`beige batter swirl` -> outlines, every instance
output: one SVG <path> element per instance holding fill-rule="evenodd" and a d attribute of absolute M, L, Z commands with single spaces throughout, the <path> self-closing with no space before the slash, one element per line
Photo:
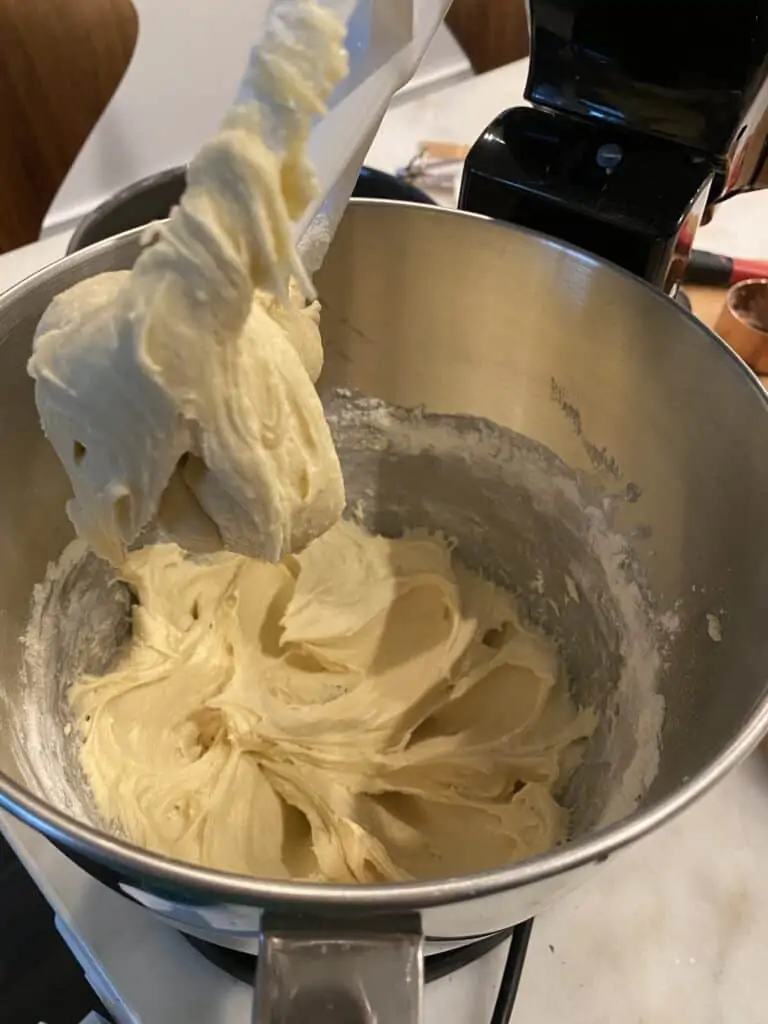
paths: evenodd
<path fill-rule="evenodd" d="M 223 552 L 194 561 L 172 544 L 131 553 L 121 573 L 138 594 L 132 643 L 113 672 L 101 678 L 84 678 L 69 691 L 83 741 L 81 759 L 101 814 L 138 844 L 170 856 L 240 873 L 271 878 L 369 882 L 445 876 L 493 867 L 546 850 L 565 836 L 568 815 L 555 799 L 595 721 L 592 713 L 573 709 L 553 642 L 522 625 L 510 595 L 462 567 L 444 540 L 417 533 L 395 541 L 372 536 L 342 521 L 298 556 L 273 564 Z"/>
<path fill-rule="evenodd" d="M 304 291 L 312 291 L 294 247 L 292 231 L 317 191 L 306 148 L 312 122 L 347 71 L 344 24 L 313 0 L 281 4 L 282 26 L 254 52 L 240 102 L 229 112 L 219 132 L 189 164 L 185 193 L 166 225 L 153 228 L 132 270 L 101 274 L 82 281 L 55 298 L 39 322 L 29 366 L 42 425 L 71 480 L 74 495 L 67 509 L 79 535 L 100 555 L 119 567 L 130 545 L 155 527 L 190 551 L 228 549 L 273 560 L 301 549 L 339 518 L 344 504 L 343 477 L 314 384 L 322 364 L 317 308 L 306 310 L 290 279 L 304 280 Z"/>

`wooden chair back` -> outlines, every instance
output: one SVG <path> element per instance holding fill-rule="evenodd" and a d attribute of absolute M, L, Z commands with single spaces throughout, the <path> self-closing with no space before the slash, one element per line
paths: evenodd
<path fill-rule="evenodd" d="M 138 33 L 138 19 L 131 0 L 0 0 L 0 253 L 36 240 L 48 209 L 78 153 L 114 93 L 132 57 Z"/>

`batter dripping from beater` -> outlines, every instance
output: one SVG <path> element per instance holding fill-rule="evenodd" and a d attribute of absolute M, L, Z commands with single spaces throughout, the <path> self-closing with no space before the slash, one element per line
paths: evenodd
<path fill-rule="evenodd" d="M 305 151 L 312 120 L 346 72 L 345 25 L 313 0 L 285 4 L 286 32 L 255 53 L 245 86 L 257 97 L 232 109 L 217 136 L 190 162 L 184 196 L 166 224 L 152 229 L 153 239 L 130 271 L 102 274 L 82 281 L 53 300 L 37 328 L 30 365 L 41 422 L 72 482 L 74 497 L 67 508 L 78 533 L 99 554 L 119 567 L 129 547 L 147 531 L 159 529 L 190 551 L 227 549 L 274 560 L 303 547 L 337 521 L 344 504 L 343 478 L 314 384 L 322 366 L 317 307 L 305 310 L 292 276 L 311 291 L 292 241 L 293 224 L 307 208 L 317 188 Z"/>

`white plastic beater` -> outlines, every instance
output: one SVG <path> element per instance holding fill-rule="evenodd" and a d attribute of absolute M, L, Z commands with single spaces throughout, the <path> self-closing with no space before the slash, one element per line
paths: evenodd
<path fill-rule="evenodd" d="M 349 75 L 332 96 L 327 113 L 316 122 L 310 141 L 310 153 L 319 185 L 318 195 L 296 228 L 296 235 L 306 268 L 311 275 L 320 266 L 355 185 L 361 165 L 393 95 L 411 77 L 450 5 L 450 0 L 316 0 L 348 24 L 347 46 L 350 60 Z M 270 40 L 291 31 L 296 0 L 272 0 L 265 16 L 263 32 L 252 53 L 252 61 L 259 50 L 270 45 Z M 247 99 L 253 83 L 246 71 L 239 99 Z"/>

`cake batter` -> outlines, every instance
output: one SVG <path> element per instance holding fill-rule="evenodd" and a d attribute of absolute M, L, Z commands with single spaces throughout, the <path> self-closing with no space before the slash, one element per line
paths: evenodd
<path fill-rule="evenodd" d="M 56 298 L 40 320 L 29 365 L 42 424 L 71 480 L 74 496 L 67 509 L 79 535 L 99 554 L 119 567 L 130 545 L 158 529 L 189 550 L 227 549 L 275 560 L 306 545 L 338 519 L 344 504 L 343 482 L 333 444 L 314 385 L 323 361 L 315 308 L 305 309 L 297 288 L 289 298 L 291 277 L 312 292 L 293 245 L 292 228 L 316 193 L 315 179 L 305 151 L 312 121 L 347 70 L 344 23 L 313 0 L 295 0 L 282 6 L 282 27 L 253 56 L 242 101 L 229 112 L 218 135 L 200 151 L 188 167 L 186 191 L 167 224 L 150 229 L 151 242 L 130 271 L 101 274 L 80 282 Z"/>
<path fill-rule="evenodd" d="M 30 365 L 42 424 L 73 484 L 69 513 L 78 532 L 98 554 L 112 562 L 138 595 L 132 642 L 112 672 L 75 683 L 69 694 L 82 742 L 81 760 L 102 817 L 139 845 L 184 860 L 260 877 L 359 882 L 435 877 L 494 867 L 545 850 L 565 836 L 567 815 L 555 800 L 576 743 L 591 732 L 592 717 L 571 707 L 552 643 L 521 626 L 509 596 L 461 568 L 444 541 L 424 535 L 389 542 L 339 520 L 345 499 L 340 466 L 314 385 L 322 365 L 317 306 L 303 303 L 311 289 L 292 245 L 292 228 L 314 196 L 314 180 L 305 153 L 310 124 L 346 71 L 343 24 L 312 0 L 283 5 L 291 31 L 276 34 L 252 60 L 248 95 L 189 166 L 187 190 L 166 226 L 156 227 L 133 268 L 84 280 L 54 300 L 38 326 Z"/>
<path fill-rule="evenodd" d="M 510 595 L 462 567 L 444 539 L 416 533 L 395 541 L 372 536 L 344 520 L 299 555 L 274 564 L 224 552 L 195 560 L 173 545 L 150 546 L 130 555 L 121 573 L 137 594 L 133 641 L 113 671 L 103 677 L 82 679 L 69 693 L 82 739 L 82 762 L 101 814 L 138 845 L 183 860 L 259 877 L 347 882 L 376 882 L 445 876 L 499 866 L 549 849 L 566 835 L 567 813 L 555 800 L 582 741 L 593 730 L 593 714 L 572 708 L 553 642 L 522 625 Z"/>

